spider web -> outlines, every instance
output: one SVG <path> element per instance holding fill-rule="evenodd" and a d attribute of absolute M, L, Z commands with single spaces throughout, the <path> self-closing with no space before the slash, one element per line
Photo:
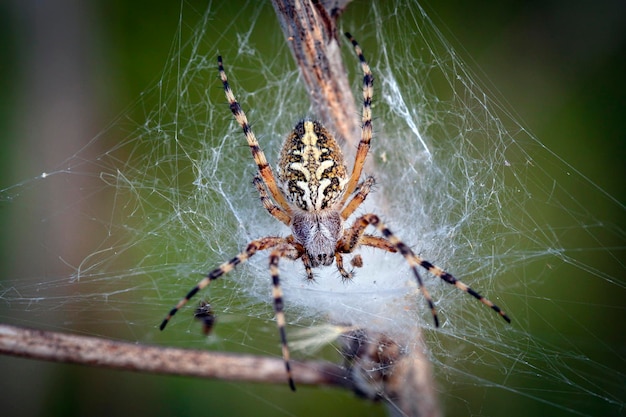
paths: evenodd
<path fill-rule="evenodd" d="M 624 327 L 618 320 L 624 312 L 624 199 L 607 191 L 548 147 L 548 138 L 537 138 L 476 74 L 417 3 L 387 3 L 365 8 L 352 4 L 340 24 L 360 41 L 375 77 L 374 136 L 371 154 L 378 186 L 358 214 L 374 210 L 417 253 L 455 275 L 502 307 L 514 320 L 510 326 L 471 297 L 423 273 L 440 315 L 441 327 L 437 331 L 402 257 L 363 249 L 364 266 L 350 283 L 342 282 L 333 267 L 319 272 L 315 284 L 306 283 L 301 263 L 283 262 L 281 268 L 290 343 L 297 347 L 298 331 L 330 323 L 353 324 L 396 334 L 417 325 L 423 328 L 444 408 L 451 414 L 497 415 L 505 405 L 509 415 L 617 415 L 623 412 L 625 394 Z M 29 260 L 9 271 L 0 283 L 1 316 L 4 322 L 152 343 L 280 356 L 265 254 L 213 284 L 180 312 L 162 334 L 157 327 L 164 314 L 206 273 L 241 250 L 249 240 L 268 235 L 286 235 L 288 230 L 266 214 L 251 183 L 255 167 L 239 128 L 231 116 L 216 75 L 216 55 L 221 53 L 233 88 L 269 160 L 275 162 L 283 138 L 298 119 L 313 112 L 270 6 L 251 2 L 236 10 L 212 3 L 205 11 L 184 2 L 171 51 L 160 75 L 129 108 L 79 150 L 67 154 L 60 164 L 33 168 L 40 174 L 5 187 L 1 192 L 3 216 L 11 216 L 9 241 L 15 240 L 14 252 Z M 214 384 L 230 396 L 243 395 L 254 403 L 256 415 L 319 415 L 321 397 L 343 402 L 328 412 L 346 415 L 383 414 L 382 410 L 336 394 L 303 391 L 286 400 L 285 387 L 257 388 Z M 193 305 L 203 299 L 210 301 L 218 317 L 214 334 L 206 340 L 192 317 Z M 356 93 L 362 80 L 358 63 L 346 42 L 344 60 Z M 177 401 L 192 404 L 206 392 L 198 383 L 189 383 Z M 298 358 L 323 355 L 337 361 L 336 346 L 329 342 L 322 353 L 296 352 Z M 239 405 L 221 404 L 231 414 Z M 75 244 L 59 246 L 66 239 Z"/>

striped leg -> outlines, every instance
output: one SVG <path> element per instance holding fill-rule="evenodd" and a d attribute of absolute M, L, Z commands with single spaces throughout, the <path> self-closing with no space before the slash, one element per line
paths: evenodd
<path fill-rule="evenodd" d="M 343 261 L 343 257 L 341 253 L 337 251 L 335 253 L 335 260 L 336 266 L 344 281 L 351 280 L 353 277 L 353 273 L 354 272 L 345 270 Z"/>
<path fill-rule="evenodd" d="M 286 225 L 290 227 L 291 220 L 290 216 L 278 207 L 271 199 L 268 194 L 263 181 L 258 173 L 254 178 L 253 183 L 257 189 L 260 196 L 261 201 L 264 207 L 269 213 L 271 215 Z"/>
<path fill-rule="evenodd" d="M 377 215 L 373 214 L 367 214 L 357 219 L 353 225 L 345 234 L 350 237 L 345 241 L 349 242 L 358 241 L 363 234 L 365 229 L 369 225 L 374 226 L 405 258 L 411 267 L 418 283 L 427 301 L 433 315 L 435 326 L 438 326 L 438 320 L 432 299 L 424 287 L 416 267 L 420 266 L 446 282 L 469 294 L 499 314 L 506 321 L 510 323 L 510 318 L 499 307 L 453 276 L 440 268 L 414 254 L 412 250 L 397 237 L 382 223 Z"/>
<path fill-rule="evenodd" d="M 309 281 L 309 282 L 313 282 L 315 279 L 312 269 L 312 264 L 310 259 L 308 255 L 304 249 L 303 247 L 302 250 L 302 254 L 301 258 L 305 268 L 305 272 Z"/>
<path fill-rule="evenodd" d="M 284 312 L 284 307 L 283 294 L 280 285 L 278 264 L 281 258 L 285 257 L 291 259 L 296 259 L 301 255 L 292 245 L 283 245 L 273 250 L 269 257 L 269 265 L 273 288 L 272 294 L 274 302 L 274 307 L 276 320 L 281 340 L 282 354 L 287 374 L 289 386 L 294 391 L 296 390 L 292 375 L 290 364 L 290 354 L 287 341 L 285 328 L 286 322 Z"/>
<path fill-rule="evenodd" d="M 273 172 L 249 124 L 246 116 L 240 105 L 237 101 L 229 85 L 225 71 L 223 66 L 222 57 L 218 55 L 218 67 L 219 73 L 224 89 L 226 97 L 229 102 L 230 108 L 235 118 L 241 127 L 246 138 L 256 165 L 257 164 L 260 176 L 274 199 L 278 204 L 286 213 L 290 213 L 289 206 L 283 195 L 278 188 Z"/>
<path fill-rule="evenodd" d="M 370 176 L 365 179 L 359 186 L 356 193 L 352 199 L 344 208 L 341 213 L 342 218 L 345 220 L 352 215 L 355 210 L 362 204 L 368 195 L 371 189 L 375 182 L 375 178 Z"/>
<path fill-rule="evenodd" d="M 295 248 L 304 266 L 306 275 L 309 282 L 313 282 L 315 279 L 313 272 L 313 267 L 309 256 L 302 245 L 296 241 L 292 234 L 286 238 L 288 244 Z"/>
<path fill-rule="evenodd" d="M 198 292 L 210 284 L 210 282 L 233 270 L 238 265 L 245 262 L 258 251 L 264 250 L 288 243 L 285 238 L 275 237 L 268 237 L 252 241 L 247 247 L 245 251 L 236 256 L 229 261 L 222 264 L 216 269 L 212 271 L 203 279 L 194 286 L 177 304 L 168 314 L 162 322 L 160 326 L 160 330 L 164 329 L 172 317 Z"/>
<path fill-rule="evenodd" d="M 373 247 L 393 253 L 397 252 L 397 248 L 386 239 L 381 237 L 363 234 L 359 240 L 359 244 L 362 245 Z"/>
<path fill-rule="evenodd" d="M 346 187 L 344 196 L 341 202 L 343 206 L 349 197 L 354 191 L 361 176 L 362 170 L 370 147 L 370 143 L 372 136 L 372 122 L 371 107 L 373 91 L 373 85 L 374 79 L 369 66 L 364 56 L 360 47 L 350 34 L 346 32 L 345 34 L 352 44 L 358 57 L 364 74 L 363 81 L 363 103 L 361 133 L 361 139 L 359 143 L 352 173 Z"/>

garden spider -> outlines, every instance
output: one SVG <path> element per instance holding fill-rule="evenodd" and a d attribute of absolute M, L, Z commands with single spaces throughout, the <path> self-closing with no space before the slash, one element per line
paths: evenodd
<path fill-rule="evenodd" d="M 432 314 L 435 326 L 439 324 L 433 301 L 423 283 L 417 268 L 421 267 L 448 283 L 469 294 L 498 313 L 509 323 L 509 318 L 500 308 L 448 273 L 418 256 L 383 224 L 378 216 L 372 213 L 359 216 L 350 227 L 344 228 L 344 223 L 364 201 L 374 183 L 373 177 L 368 177 L 358 184 L 369 149 L 372 132 L 371 105 L 373 89 L 373 76 L 360 48 L 350 34 L 346 33 L 359 59 L 364 74 L 361 140 L 358 146 L 352 173 L 348 175 L 341 149 L 329 131 L 318 121 L 307 119 L 298 122 L 283 144 L 278 165 L 278 182 L 228 83 L 221 56 L 217 56 L 219 73 L 233 115 L 242 128 L 258 170 L 253 182 L 260 196 L 261 202 L 269 214 L 289 227 L 293 233 L 286 237 L 264 237 L 250 242 L 245 250 L 209 273 L 172 309 L 160 325 L 162 331 L 171 318 L 199 291 L 261 250 L 270 250 L 269 271 L 272 279 L 274 310 L 281 341 L 283 358 L 290 387 L 295 390 L 289 361 L 290 355 L 286 338 L 282 291 L 279 282 L 279 259 L 302 260 L 308 279 L 313 280 L 313 268 L 330 265 L 334 262 L 343 279 L 351 279 L 353 274 L 343 268 L 343 254 L 351 253 L 360 246 L 368 246 L 391 252 L 399 252 L 407 261 Z M 376 228 L 383 236 L 375 236 L 364 232 L 370 225 Z M 360 267 L 360 260 L 354 264 Z"/>

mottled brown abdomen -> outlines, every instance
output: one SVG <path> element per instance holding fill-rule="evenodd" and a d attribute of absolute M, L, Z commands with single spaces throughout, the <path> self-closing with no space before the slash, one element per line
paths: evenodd
<path fill-rule="evenodd" d="M 308 211 L 315 211 L 333 208 L 343 194 L 344 188 L 347 181 L 347 172 L 341 151 L 336 141 L 332 135 L 320 122 L 311 120 L 303 120 L 298 123 L 286 139 L 281 152 L 278 170 L 278 177 L 282 185 L 282 189 L 289 201 L 303 210 Z"/>

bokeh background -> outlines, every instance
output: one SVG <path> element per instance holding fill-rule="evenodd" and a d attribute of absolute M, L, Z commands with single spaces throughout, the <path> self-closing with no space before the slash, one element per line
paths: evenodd
<path fill-rule="evenodd" d="M 95 138 L 120 114 L 140 124 L 144 109 L 126 107 L 159 80 L 163 66 L 176 46 L 181 3 L 168 1 L 81 1 L 59 0 L 44 2 L 13 0 L 0 6 L 0 190 L 11 186 L 62 163 Z M 424 6 L 435 22 L 496 99 L 506 103 L 517 112 L 516 118 L 540 139 L 542 143 L 621 204 L 598 203 L 598 217 L 624 225 L 626 134 L 624 119 L 626 90 L 623 78 L 626 73 L 626 6 L 620 1 L 580 2 L 526 2 L 488 1 L 477 4 L 446 0 Z M 1 357 L 0 398 L 4 415 L 258 415 L 386 415 L 382 407 L 357 401 L 350 393 L 302 388 L 295 396 L 280 388 L 132 374 Z M 61 252 L 66 263 L 77 265 L 83 257 L 72 254 L 76 247 L 89 246 L 99 233 L 90 222 L 49 222 L 27 231 L 20 226 L 19 213 L 3 210 L 0 275 L 7 277 L 45 276 L 65 273 L 54 269 Z M 622 360 L 626 353 L 623 325 L 617 325 L 625 311 L 618 309 L 611 323 L 598 322 L 596 326 L 613 326 L 613 337 L 605 343 Z M 0 305 L 0 321 L 31 324 L 26 314 L 7 303 Z M 220 19 L 235 20 L 251 8 L 248 3 L 233 1 L 231 6 L 221 8 Z M 270 5 L 261 11 L 257 24 L 273 32 L 280 31 Z M 199 20 L 207 2 L 185 1 L 185 23 L 193 27 L 194 9 Z M 60 201 L 77 201 L 77 197 L 62 185 L 41 198 Z M 475 390 L 457 394 L 470 404 L 486 401 L 481 386 Z M 515 403 L 500 413 L 485 404 L 481 415 L 514 415 Z M 368 6 L 368 2 L 354 2 L 345 14 L 358 17 Z M 538 403 L 535 410 L 519 410 L 519 416 L 559 411 Z M 58 218 L 73 214 L 61 203 Z M 467 409 L 444 404 L 454 415 Z M 50 205 L 38 217 L 50 219 Z M 51 314 L 62 324 L 63 310 Z M 598 411 L 599 416 L 617 410 L 613 407 Z M 581 316 L 594 305 L 580 305 Z M 624 360 L 614 366 L 626 374 Z M 104 219 L 108 209 L 105 205 L 99 209 Z M 98 334 L 99 330 L 81 329 L 88 334 Z M 33 246 L 36 241 L 46 242 L 46 246 Z M 133 336 L 121 333 L 118 337 L 126 339 Z M 112 145 L 102 140 L 104 149 Z"/>

